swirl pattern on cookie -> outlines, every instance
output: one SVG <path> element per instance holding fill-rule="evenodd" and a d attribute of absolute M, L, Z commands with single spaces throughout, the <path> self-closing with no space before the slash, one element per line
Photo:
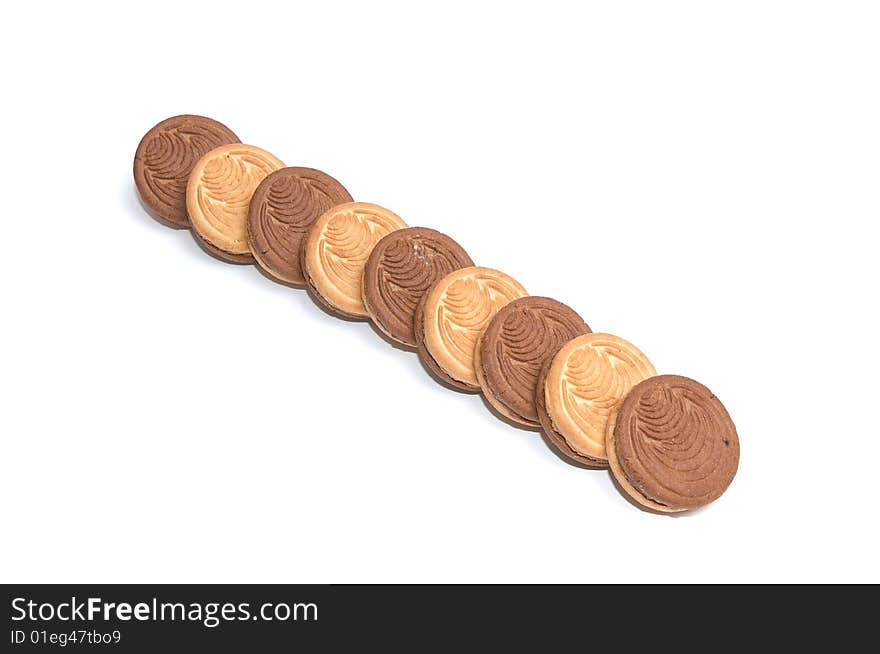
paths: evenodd
<path fill-rule="evenodd" d="M 575 452 L 596 460 L 607 460 L 605 448 L 605 434 L 610 413 L 635 384 L 655 374 L 654 367 L 643 353 L 625 339 L 609 334 L 595 333 L 580 336 L 567 343 L 554 357 L 547 375 L 544 389 L 547 412 L 555 429 Z"/>
<path fill-rule="evenodd" d="M 146 133 L 137 147 L 133 169 L 135 183 L 140 197 L 152 215 L 165 224 L 175 228 L 188 228 L 189 222 L 186 207 L 186 189 L 189 176 L 193 168 L 200 158 L 216 147 L 239 142 L 238 137 L 224 125 L 212 119 L 195 115 L 178 115 L 160 122 Z"/>
<path fill-rule="evenodd" d="M 392 232 L 406 227 L 406 223 L 393 212 L 378 205 L 360 202 L 352 202 L 339 205 L 327 211 L 315 221 L 303 243 L 302 260 L 305 276 L 310 286 L 331 309 L 347 317 L 364 318 L 369 316 L 363 301 L 362 282 L 364 267 L 373 248 L 380 239 Z"/>
<path fill-rule="evenodd" d="M 270 173 L 284 167 L 283 162 L 273 155 L 257 147 L 243 144 L 233 144 L 216 148 L 201 158 L 192 171 L 187 185 L 187 207 L 192 225 L 198 236 L 222 254 L 250 257 L 250 248 L 247 239 L 246 221 L 251 198 L 256 188 Z"/>
<path fill-rule="evenodd" d="M 547 359 L 538 376 L 535 397 L 535 404 L 541 429 L 545 437 L 545 442 L 569 463 L 590 469 L 603 469 L 608 467 L 608 460 L 587 456 L 573 449 L 566 440 L 557 430 L 547 410 L 546 395 L 545 390 L 547 376 L 553 361 L 552 357 Z"/>
<path fill-rule="evenodd" d="M 538 426 L 538 417 L 535 399 L 538 376 L 546 360 L 557 352 L 565 343 L 582 334 L 589 333 L 590 329 L 581 317 L 568 306 L 549 298 L 532 296 L 518 299 L 501 308 L 492 319 L 480 342 L 478 375 L 481 386 L 488 400 L 502 404 L 495 407 L 510 418 L 531 426 Z"/>
<path fill-rule="evenodd" d="M 364 303 L 376 325 L 393 340 L 411 347 L 416 346 L 413 323 L 416 308 L 431 285 L 452 271 L 473 265 L 472 261 L 460 245 L 446 235 L 429 228 L 414 227 L 395 231 L 380 240 L 371 253 L 364 270 L 363 285 Z"/>
<path fill-rule="evenodd" d="M 426 298 L 423 320 L 425 348 L 441 369 L 454 379 L 474 389 L 479 389 L 479 383 L 475 369 L 475 347 L 480 336 L 498 310 L 510 302 L 527 295 L 526 291 L 517 281 L 500 271 L 481 267 L 467 267 L 453 272 L 443 278 L 432 287 Z"/>
<path fill-rule="evenodd" d="M 259 265 L 273 277 L 289 284 L 300 285 L 305 283 L 301 268 L 300 253 L 303 238 L 318 217 L 334 206 L 352 201 L 350 194 L 338 181 L 325 173 L 311 168 L 287 167 L 276 171 L 267 176 L 255 190 L 249 206 L 247 226 L 247 235 L 250 248 Z"/>
<path fill-rule="evenodd" d="M 737 470 L 739 458 L 739 440 L 734 424 L 722 403 L 706 387 L 692 379 L 675 375 L 661 375 L 641 382 L 632 389 L 620 406 L 615 421 L 611 452 L 618 464 L 615 474 L 625 490 L 645 505 L 659 504 L 662 510 L 687 510 L 708 504 L 718 498 L 729 486 Z"/>

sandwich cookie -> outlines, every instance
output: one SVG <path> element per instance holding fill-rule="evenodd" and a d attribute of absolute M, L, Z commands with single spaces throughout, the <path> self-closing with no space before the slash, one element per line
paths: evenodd
<path fill-rule="evenodd" d="M 163 120 L 147 132 L 139 143 L 135 154 L 133 170 L 135 184 L 143 205 L 154 218 L 167 226 L 177 229 L 189 228 L 189 222 L 186 206 L 186 191 L 188 178 L 193 168 L 200 158 L 216 147 L 239 142 L 239 138 L 223 124 L 206 117 L 194 115 L 180 115 Z"/>
<path fill-rule="evenodd" d="M 563 455 L 579 463 L 595 467 L 606 467 L 608 458 L 605 445 L 609 416 L 630 389 L 642 380 L 655 375 L 655 369 L 645 355 L 629 342 L 614 335 L 602 333 L 591 333 L 579 336 L 562 346 L 547 364 L 543 372 L 536 392 L 543 395 L 543 404 L 538 404 L 539 419 L 548 438 Z"/>
<path fill-rule="evenodd" d="M 536 392 L 538 377 L 544 365 L 565 343 L 582 334 L 590 333 L 590 328 L 573 309 L 553 299 L 542 297 L 525 297 L 510 302 L 495 314 L 481 338 L 475 351 L 475 369 L 480 386 L 488 402 L 502 415 L 524 426 L 535 428 L 539 426 L 536 402 Z"/>
<path fill-rule="evenodd" d="M 704 506 L 721 496 L 731 483 L 737 471 L 740 451 L 738 436 L 734 425 L 724 406 L 708 388 L 690 378 L 674 375 L 660 375 L 643 381 L 633 387 L 619 406 L 606 440 L 607 452 L 612 473 L 623 491 L 643 506 L 662 512 L 677 512 Z"/>
<path fill-rule="evenodd" d="M 268 152 L 257 147 L 243 144 L 232 144 L 215 148 L 200 159 L 193 169 L 187 184 L 187 209 L 196 239 L 209 253 L 229 262 L 240 263 L 250 263 L 254 261 L 248 242 L 246 225 L 250 201 L 257 186 L 271 173 L 284 167 L 283 162 Z"/>
<path fill-rule="evenodd" d="M 363 300 L 370 317 L 380 330 L 393 340 L 408 347 L 416 347 L 417 343 L 413 327 L 415 312 L 423 296 L 431 285 L 453 271 L 461 268 L 473 266 L 473 261 L 459 244 L 449 237 L 435 230 L 421 227 L 413 227 L 395 231 L 382 238 L 373 249 L 366 263 L 363 278 Z"/>
<path fill-rule="evenodd" d="M 480 386 L 475 367 L 475 349 L 480 336 L 496 313 L 504 306 L 516 299 L 527 296 L 527 292 L 516 280 L 497 270 L 481 267 L 466 267 L 448 274 L 430 287 L 416 312 L 414 327 L 419 353 L 426 366 L 444 382 L 457 389 L 471 392 L 480 391 Z"/>
<path fill-rule="evenodd" d="M 266 177 L 256 189 L 250 203 L 247 222 L 247 238 L 252 253 L 258 265 L 272 277 L 284 283 L 302 287 L 305 283 L 300 261 L 301 244 L 308 230 L 319 216 L 334 206 L 352 201 L 350 194 L 337 180 L 323 172 L 310 168 L 288 167 L 277 170 Z"/>
<path fill-rule="evenodd" d="M 389 210 L 377 205 L 363 202 L 349 202 L 332 208 L 321 215 L 314 223 L 302 243 L 301 264 L 304 278 L 318 300 L 332 312 L 347 318 L 359 319 L 368 318 L 369 314 L 364 304 L 362 279 L 367 260 L 377 242 L 393 231 L 407 227 L 406 223 L 398 216 Z"/>

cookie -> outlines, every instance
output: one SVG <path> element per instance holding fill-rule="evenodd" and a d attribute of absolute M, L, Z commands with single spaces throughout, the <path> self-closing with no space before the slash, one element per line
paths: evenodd
<path fill-rule="evenodd" d="M 163 120 L 147 132 L 140 141 L 135 154 L 133 170 L 135 184 L 143 205 L 154 218 L 167 226 L 177 229 L 184 229 L 190 227 L 186 207 L 186 187 L 191 170 L 202 156 L 219 146 L 239 142 L 238 137 L 224 125 L 207 117 L 192 115 L 180 115 Z"/>
<path fill-rule="evenodd" d="M 538 376 L 545 362 L 555 354 L 562 345 L 576 337 L 591 331 L 582 318 L 571 308 L 555 300 L 544 297 L 525 297 L 513 301 L 500 309 L 492 319 L 482 336 L 476 349 L 477 377 L 484 395 L 493 407 L 509 419 L 528 427 L 540 426 L 535 399 Z"/>
<path fill-rule="evenodd" d="M 374 204 L 359 202 L 351 202 L 336 206 L 322 214 L 314 223 L 302 243 L 301 264 L 305 280 L 318 298 L 333 312 L 347 318 L 361 319 L 369 317 L 363 298 L 362 277 L 367 260 L 377 242 L 389 233 L 407 226 L 401 218 L 389 210 Z"/>
<path fill-rule="evenodd" d="M 482 267 L 466 267 L 450 273 L 431 286 L 424 297 L 416 328 L 421 332 L 417 337 L 419 353 L 426 365 L 454 387 L 470 391 L 479 391 L 480 387 L 475 368 L 475 349 L 480 336 L 498 310 L 513 300 L 527 296 L 526 290 L 514 279 L 499 271 Z"/>
<path fill-rule="evenodd" d="M 452 271 L 465 267 L 473 266 L 473 262 L 461 246 L 449 237 L 435 230 L 421 227 L 413 227 L 395 231 L 382 238 L 373 249 L 366 263 L 363 278 L 363 300 L 370 317 L 380 330 L 393 340 L 408 347 L 417 347 L 413 325 L 416 308 L 431 285 Z"/>
<path fill-rule="evenodd" d="M 604 469 L 608 467 L 607 460 L 594 458 L 580 453 L 569 446 L 564 437 L 556 430 L 547 411 L 546 404 L 545 385 L 547 376 L 553 360 L 552 356 L 547 359 L 538 375 L 536 386 L 535 403 L 538 420 L 542 432 L 549 446 L 561 455 L 564 460 L 592 469 Z"/>
<path fill-rule="evenodd" d="M 218 147 L 204 155 L 195 165 L 188 180 L 186 196 L 187 208 L 194 236 L 207 251 L 224 260 L 237 263 L 250 263 L 254 261 L 247 239 L 246 221 L 251 198 L 258 185 L 271 173 L 285 166 L 282 161 L 273 155 L 257 147 L 243 144 L 232 144 Z"/>
<path fill-rule="evenodd" d="M 633 387 L 619 406 L 607 442 L 608 457 L 612 472 L 622 489 L 635 500 L 646 507 L 663 512 L 675 512 L 697 508 L 710 503 L 722 495 L 731 483 L 737 471 L 740 451 L 738 436 L 734 425 L 724 406 L 710 390 L 695 380 L 677 375 L 660 375 L 643 381 Z"/>
<path fill-rule="evenodd" d="M 300 286 L 305 284 L 300 261 L 301 244 L 308 230 L 319 216 L 334 206 L 352 201 L 350 194 L 337 180 L 323 172 L 311 168 L 287 167 L 271 173 L 257 186 L 250 203 L 247 221 L 247 238 L 252 253 L 257 263 L 271 276 L 285 283 Z"/>
<path fill-rule="evenodd" d="M 471 393 L 479 392 L 479 389 L 461 382 L 448 375 L 432 357 L 425 346 L 425 338 L 424 321 L 426 301 L 428 296 L 427 291 L 422 297 L 415 311 L 413 325 L 416 347 L 420 360 L 431 375 L 440 383 L 454 390 Z"/>
<path fill-rule="evenodd" d="M 578 457 L 571 457 L 580 462 L 607 465 L 605 441 L 609 415 L 630 389 L 642 380 L 655 375 L 655 369 L 645 355 L 629 342 L 614 335 L 602 333 L 592 333 L 579 336 L 565 344 L 553 357 L 545 376 L 543 389 L 549 439 L 554 442 L 561 438 L 566 447 L 559 449 L 565 456 L 573 451 Z"/>

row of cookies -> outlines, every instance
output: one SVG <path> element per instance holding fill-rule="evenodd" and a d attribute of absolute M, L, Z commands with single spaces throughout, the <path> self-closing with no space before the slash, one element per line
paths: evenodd
<path fill-rule="evenodd" d="M 453 239 L 431 228 L 409 227 L 399 216 L 379 205 L 354 201 L 346 189 L 330 175 L 310 168 L 290 167 L 264 149 L 244 144 L 225 125 L 201 116 L 183 115 L 160 122 L 143 137 L 135 154 L 134 177 L 143 204 L 154 217 L 173 228 L 189 228 L 197 242 L 210 254 L 234 263 L 256 263 L 268 276 L 291 286 L 308 288 L 315 299 L 331 312 L 349 319 L 369 319 L 392 342 L 416 350 L 427 369 L 444 384 L 465 392 L 482 392 L 490 406 L 506 420 L 526 428 L 542 430 L 548 442 L 569 461 L 590 468 L 610 468 L 620 488 L 642 507 L 661 512 L 678 512 L 707 504 L 721 495 L 733 479 L 740 455 L 737 433 L 725 409 L 710 391 L 690 378 L 657 374 L 647 357 L 632 344 L 612 334 L 595 333 L 573 309 L 551 298 L 529 296 L 521 284 L 501 271 L 475 265 L 466 251 Z"/>

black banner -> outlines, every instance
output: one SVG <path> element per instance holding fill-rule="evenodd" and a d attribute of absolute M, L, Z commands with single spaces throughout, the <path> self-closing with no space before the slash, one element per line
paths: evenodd
<path fill-rule="evenodd" d="M 533 641 L 545 648 L 553 643 L 590 642 L 610 634 L 626 646 L 642 641 L 674 644 L 683 633 L 698 630 L 728 641 L 747 634 L 784 635 L 789 645 L 808 625 L 812 639 L 832 626 L 832 617 L 843 617 L 847 630 L 836 634 L 837 644 L 868 623 L 868 609 L 875 603 L 857 604 L 841 613 L 843 602 L 828 603 L 828 594 L 851 597 L 851 589 L 810 587 L 622 586 L 450 586 L 166 585 L 5 585 L 7 626 L 4 651 L 88 651 L 92 652 L 223 651 L 320 651 L 337 645 L 392 646 L 413 652 L 438 645 L 457 649 L 477 642 L 520 645 Z"/>

